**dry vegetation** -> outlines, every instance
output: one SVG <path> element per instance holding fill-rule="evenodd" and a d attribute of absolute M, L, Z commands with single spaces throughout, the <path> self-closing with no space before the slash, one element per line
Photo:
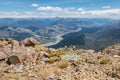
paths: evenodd
<path fill-rule="evenodd" d="M 58 67 L 62 69 L 65 68 L 67 68 L 69 66 L 69 62 L 66 60 L 62 60 L 58 63 Z"/>
<path fill-rule="evenodd" d="M 41 75 L 43 79 L 47 79 L 50 74 L 51 70 L 50 72 L 50 68 L 44 68 L 41 72 L 43 73 Z"/>
<path fill-rule="evenodd" d="M 48 49 L 43 46 L 39 45 L 35 45 L 34 47 L 36 51 L 48 51 L 46 50 Z"/>
<path fill-rule="evenodd" d="M 99 59 L 100 64 L 108 64 L 109 62 L 108 58 L 107 57 L 103 57 Z"/>

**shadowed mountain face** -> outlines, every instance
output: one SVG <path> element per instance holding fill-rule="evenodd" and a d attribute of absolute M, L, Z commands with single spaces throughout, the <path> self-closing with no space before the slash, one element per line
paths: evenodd
<path fill-rule="evenodd" d="M 117 22 L 114 22 L 106 26 L 106 27 L 99 31 L 93 34 L 95 37 L 96 46 L 100 49 L 101 48 L 103 48 L 107 46 L 115 44 L 120 43 L 120 21 L 115 21 Z"/>
<path fill-rule="evenodd" d="M 98 27 L 82 28 L 83 29 L 79 32 L 71 33 L 68 34 L 63 36 L 64 40 L 63 40 L 59 43 L 57 45 L 49 46 L 52 47 L 58 48 L 60 47 L 69 46 L 73 45 L 77 47 L 78 48 L 91 49 L 100 50 L 110 45 L 111 45 L 115 44 L 120 43 L 120 21 L 116 21 L 114 22 L 113 22 L 109 24 L 107 24 L 102 27 Z"/>
<path fill-rule="evenodd" d="M 92 47 L 93 45 L 94 38 L 93 37 L 89 38 L 91 37 L 87 35 L 93 34 L 102 29 L 102 27 L 92 27 L 88 28 L 84 27 L 83 29 L 82 27 L 82 30 L 78 32 L 75 32 L 67 34 L 61 37 L 65 38 L 62 40 L 62 41 L 55 45 L 49 46 L 52 47 L 57 48 L 67 46 L 73 46 L 73 45 L 77 47 L 78 48 L 86 48 L 84 49 L 94 48 Z"/>

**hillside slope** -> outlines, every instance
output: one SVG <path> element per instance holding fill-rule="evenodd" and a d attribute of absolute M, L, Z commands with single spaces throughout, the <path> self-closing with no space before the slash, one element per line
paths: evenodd
<path fill-rule="evenodd" d="M 101 51 L 97 52 L 93 51 L 95 50 L 90 50 L 78 49 L 78 50 L 74 47 L 68 47 L 56 49 L 44 47 L 38 42 L 34 39 L 32 38 L 28 38 L 19 42 L 15 40 L 11 39 L 0 39 L 0 79 L 3 80 L 10 80 L 8 79 L 17 80 L 15 79 L 20 80 L 119 80 L 120 78 L 120 44 L 110 46 Z"/>

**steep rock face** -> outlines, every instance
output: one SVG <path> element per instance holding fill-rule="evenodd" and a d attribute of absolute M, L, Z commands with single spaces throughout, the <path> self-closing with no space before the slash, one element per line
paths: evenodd
<path fill-rule="evenodd" d="M 110 46 L 101 51 L 97 52 L 93 51 L 95 50 L 90 50 L 78 49 L 78 50 L 74 47 L 68 47 L 57 49 L 47 48 L 40 45 L 38 43 L 35 39 L 31 38 L 28 38 L 20 42 L 17 41 L 12 39 L 2 39 L 0 40 L 0 44 L 2 49 L 0 51 L 0 79 L 3 80 L 15 79 L 22 80 L 119 80 L 120 78 L 120 44 Z M 27 47 L 26 45 L 27 43 Z M 28 45 L 29 43 L 29 47 Z"/>

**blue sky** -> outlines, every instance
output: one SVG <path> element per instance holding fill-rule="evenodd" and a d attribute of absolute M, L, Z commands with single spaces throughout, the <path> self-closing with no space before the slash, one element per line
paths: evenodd
<path fill-rule="evenodd" d="M 76 17 L 85 18 L 83 17 L 92 18 L 96 17 L 105 18 L 120 18 L 120 0 L 0 0 L 0 18 L 9 17 L 14 17 L 18 18 L 25 17 Z"/>

